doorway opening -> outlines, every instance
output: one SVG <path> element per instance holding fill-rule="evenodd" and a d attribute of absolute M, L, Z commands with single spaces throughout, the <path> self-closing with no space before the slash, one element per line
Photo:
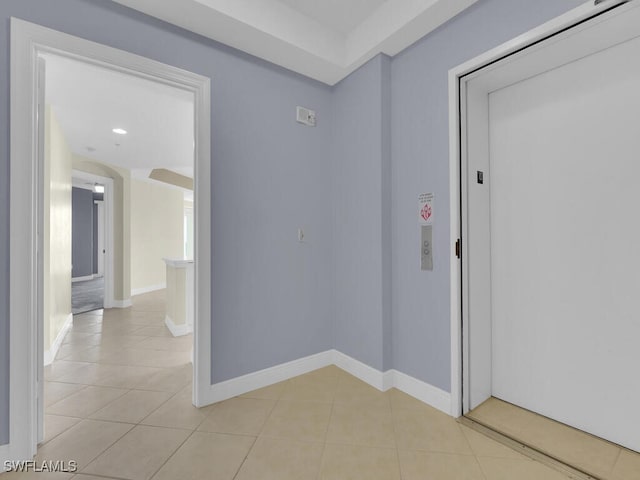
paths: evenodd
<path fill-rule="evenodd" d="M 210 127 L 209 80 L 196 74 L 16 19 L 12 19 L 11 90 L 11 228 L 12 232 L 10 273 L 12 288 L 10 305 L 11 321 L 10 434 L 9 456 L 14 459 L 30 459 L 36 452 L 38 443 L 44 439 L 44 379 L 43 358 L 44 333 L 42 328 L 44 291 L 43 228 L 44 201 L 45 103 L 46 57 L 56 56 L 68 62 L 78 62 L 92 68 L 146 82 L 152 90 L 175 89 L 192 98 L 191 123 L 192 129 L 189 145 L 192 175 L 191 188 L 194 207 L 194 256 L 192 261 L 194 301 L 193 309 L 193 342 L 187 347 L 193 350 L 192 384 L 185 398 L 190 404 L 202 407 L 211 384 L 210 337 L 211 322 L 210 287 L 211 283 Z M 131 277 L 125 266 L 131 259 L 126 247 L 131 238 L 125 230 L 130 227 L 129 209 L 123 207 L 131 192 L 128 174 L 119 174 L 122 168 L 96 161 L 91 156 L 93 145 L 70 148 L 76 153 L 84 149 L 83 159 L 72 163 L 77 170 L 107 178 L 105 193 L 109 191 L 108 180 L 112 180 L 114 246 L 110 249 L 106 238 L 104 270 L 105 287 L 112 283 L 113 310 L 136 310 L 131 301 Z M 181 191 L 173 196 L 179 197 L 177 224 L 183 225 L 184 195 Z M 91 329 L 103 327 L 89 321 L 78 335 L 96 335 Z M 184 248 L 181 228 L 177 243 L 180 257 Z M 149 350 L 156 353 L 159 342 L 152 338 Z M 110 125 L 112 135 L 120 135 L 119 125 Z M 67 275 L 71 284 L 71 262 L 67 262 Z M 71 195 L 65 213 L 70 218 Z M 105 307 L 111 294 L 105 290 Z M 71 174 L 66 189 L 71 194 Z M 135 353 L 123 357 L 136 360 Z M 113 282 L 108 280 L 111 267 Z M 104 215 L 108 221 L 106 201 Z M 161 269 L 166 268 L 160 257 Z M 114 370 L 119 368 L 116 360 Z"/>
<path fill-rule="evenodd" d="M 452 267 L 452 337 L 454 394 L 465 421 L 499 433 L 511 446 L 528 447 L 534 456 L 543 455 L 550 465 L 567 469 L 580 478 L 614 478 L 621 459 L 638 455 L 637 414 L 630 403 L 640 393 L 629 369 L 640 361 L 637 351 L 627 340 L 638 337 L 626 291 L 638 266 L 633 257 L 620 258 L 612 243 L 627 237 L 628 217 L 623 200 L 635 189 L 627 184 L 634 175 L 629 152 L 637 151 L 636 135 L 625 133 L 627 104 L 638 102 L 638 96 L 627 86 L 638 82 L 640 71 L 632 60 L 640 51 L 640 9 L 636 3 L 606 2 L 586 5 L 460 67 L 451 72 L 452 204 L 452 233 L 462 240 L 461 261 Z M 574 256 L 593 247 L 594 243 L 600 246 L 598 257 Z M 580 206 L 592 205 L 588 219 Z"/>
<path fill-rule="evenodd" d="M 77 170 L 72 170 L 71 228 L 72 232 L 71 247 L 72 257 L 71 307 L 73 315 L 112 307 L 113 303 L 113 193 L 113 179 Z"/>
<path fill-rule="evenodd" d="M 161 407 L 160 403 L 191 385 L 193 337 L 193 256 L 184 258 L 184 212 L 187 198 L 193 206 L 194 160 L 194 93 L 50 53 L 39 56 L 45 87 L 45 151 L 41 160 L 45 174 L 43 217 L 47 218 L 43 263 L 43 311 L 41 327 L 45 336 L 44 407 L 44 443 L 59 432 L 60 417 L 73 413 L 79 418 L 115 422 L 138 423 Z M 104 301 L 104 260 L 106 253 L 101 212 L 105 195 L 108 202 L 110 242 L 107 281 L 117 288 L 117 299 Z M 62 276 L 69 271 L 56 266 L 66 260 L 71 249 L 71 324 L 60 327 L 57 316 L 68 316 L 68 285 L 64 289 Z M 135 415 L 121 414 L 143 399 L 146 405 Z M 184 263 L 182 284 L 176 281 L 176 262 Z M 71 230 L 67 221 L 69 200 L 71 204 Z"/>

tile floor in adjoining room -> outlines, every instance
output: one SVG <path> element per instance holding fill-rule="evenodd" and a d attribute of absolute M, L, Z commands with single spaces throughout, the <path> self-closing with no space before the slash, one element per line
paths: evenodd
<path fill-rule="evenodd" d="M 395 389 L 382 393 L 335 367 L 329 367 L 201 409 L 191 405 L 190 337 L 173 338 L 163 324 L 164 312 L 163 291 L 136 297 L 132 308 L 78 315 L 54 364 L 46 369 L 46 439 L 37 456 L 38 461 L 77 460 L 80 474 L 4 474 L 2 480 L 38 478 L 89 480 L 93 479 L 216 480 L 335 480 L 350 479 L 377 480 L 499 480 L 506 479 L 565 480 L 564 476 L 457 423 L 454 419 Z"/>

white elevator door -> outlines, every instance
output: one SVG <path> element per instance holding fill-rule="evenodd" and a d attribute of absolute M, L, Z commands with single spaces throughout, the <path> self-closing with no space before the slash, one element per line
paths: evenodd
<path fill-rule="evenodd" d="M 640 39 L 637 38 L 490 94 L 491 282 L 492 320 L 492 395 L 640 452 Z"/>

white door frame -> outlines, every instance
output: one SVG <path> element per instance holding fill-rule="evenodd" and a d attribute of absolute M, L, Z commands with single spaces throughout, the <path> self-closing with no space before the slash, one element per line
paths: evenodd
<path fill-rule="evenodd" d="M 105 243 L 106 233 L 105 210 L 105 204 L 104 200 L 94 200 L 94 204 L 97 212 L 96 216 L 97 234 L 96 244 L 97 256 L 96 276 L 100 278 L 105 276 L 105 268 L 106 262 L 105 258 L 107 249 Z"/>
<path fill-rule="evenodd" d="M 38 339 L 39 321 L 37 313 L 39 300 L 33 290 L 38 281 L 37 236 L 41 229 L 38 219 L 41 197 L 38 186 L 42 177 L 42 168 L 39 163 L 37 126 L 38 70 L 38 55 L 45 53 L 53 53 L 189 91 L 194 94 L 195 112 L 195 214 L 196 222 L 195 245 L 195 299 L 193 404 L 203 406 L 211 384 L 211 227 L 210 82 L 208 78 L 127 52 L 69 35 L 18 19 L 11 18 L 10 193 L 10 285 L 10 443 L 4 451 L 10 460 L 29 460 L 36 453 L 38 432 L 38 383 L 42 377 L 42 368 L 38 366 L 37 353 L 43 346 Z"/>
<path fill-rule="evenodd" d="M 597 33 L 597 25 L 608 16 L 622 14 L 640 6 L 637 0 L 610 0 L 596 5 L 590 1 L 512 40 L 449 71 L 450 153 L 450 218 L 452 246 L 451 255 L 451 302 L 450 306 L 451 326 L 451 414 L 456 417 L 468 413 L 470 406 L 468 392 L 476 390 L 491 394 L 491 345 L 473 343 L 474 349 L 469 348 L 472 340 L 467 323 L 469 315 L 468 263 L 474 256 L 468 240 L 469 219 L 466 214 L 467 188 L 476 178 L 468 178 L 466 166 L 471 154 L 488 164 L 488 96 L 490 92 L 619 42 L 626 33 L 620 31 L 620 38 L 601 38 Z M 567 48 L 555 50 L 547 48 L 560 39 L 566 40 Z M 481 386 L 473 385 L 469 373 L 469 364 L 472 360 L 474 368 L 474 379 L 480 378 Z M 462 238 L 460 262 L 456 260 L 455 241 Z M 587 32 L 578 42 L 570 38 L 578 31 Z M 490 306 L 481 328 L 487 328 L 486 319 L 490 320 Z"/>
<path fill-rule="evenodd" d="M 95 175 L 79 170 L 73 169 L 72 172 L 73 177 L 105 185 L 104 200 L 101 202 L 104 222 L 104 237 L 106 245 L 102 246 L 105 250 L 104 259 L 104 308 L 114 308 L 115 304 L 114 295 L 114 263 L 115 259 L 113 254 L 114 250 L 114 187 L 112 178 Z"/>

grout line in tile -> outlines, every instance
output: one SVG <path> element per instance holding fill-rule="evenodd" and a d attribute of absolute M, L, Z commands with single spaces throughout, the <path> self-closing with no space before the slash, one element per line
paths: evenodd
<path fill-rule="evenodd" d="M 320 460 L 318 468 L 318 471 L 316 475 L 316 480 L 319 480 L 322 472 L 322 467 L 323 467 L 326 449 L 327 444 L 325 441 L 322 445 L 322 452 L 320 456 Z"/>
<path fill-rule="evenodd" d="M 42 446 L 46 445 L 58 437 L 72 428 L 83 420 L 84 419 L 77 419 L 80 421 L 73 425 L 72 425 L 49 439 L 38 444 L 37 448 L 43 447 Z M 70 418 L 76 418 L 78 417 L 67 417 Z"/>
<path fill-rule="evenodd" d="M 255 446 L 257 442 L 259 437 L 255 436 L 253 442 L 251 446 L 247 451 L 242 461 L 238 467 L 231 480 L 235 480 L 249 456 Z"/>
<path fill-rule="evenodd" d="M 325 457 L 327 442 L 327 438 L 329 429 L 334 412 L 335 398 L 334 394 L 333 400 L 331 404 L 331 408 L 328 422 L 325 430 L 324 441 L 322 444 L 322 453 L 320 457 L 320 460 L 316 477 L 317 480 L 319 480 L 321 475 Z"/>
<path fill-rule="evenodd" d="M 182 447 L 193 435 L 196 431 L 194 429 L 185 439 L 167 458 L 149 478 L 151 480 L 155 477 L 158 473 L 166 464 Z"/>
<path fill-rule="evenodd" d="M 488 426 L 476 420 L 465 417 L 461 417 L 456 421 L 526 456 L 530 460 L 544 465 L 572 479 L 579 480 L 602 480 L 596 476 L 583 471 L 556 458 L 546 454 L 515 439 L 510 436 Z"/>
<path fill-rule="evenodd" d="M 83 470 L 87 467 L 100 456 L 103 454 L 116 443 L 119 441 L 126 435 L 134 428 L 135 428 L 135 425 L 131 424 L 127 424 L 131 426 L 132 427 L 125 432 L 113 442 L 110 444 L 108 446 L 95 456 L 89 460 L 87 462 Z M 89 419 L 88 419 L 84 419 L 82 420 L 93 421 Z M 82 471 L 79 471 L 75 473 L 82 473 Z M 110 422 L 113 423 L 118 423 L 116 422 Z"/>
<path fill-rule="evenodd" d="M 96 474 L 91 474 L 92 477 L 103 478 L 109 480 L 132 480 L 123 477 L 113 476 L 107 476 Z M 74 479 L 79 475 L 88 475 L 90 474 L 78 473 L 71 478 Z"/>
<path fill-rule="evenodd" d="M 476 463 L 482 476 L 485 480 L 490 480 L 482 467 L 482 466 L 477 455 L 474 454 L 473 456 Z"/>
<path fill-rule="evenodd" d="M 103 408 L 105 408 L 113 403 L 128 393 L 130 389 L 126 389 L 114 387 L 108 387 L 96 385 L 89 385 L 86 387 L 103 388 L 108 388 L 112 389 L 123 390 L 124 393 L 122 393 L 106 404 L 100 407 L 95 410 L 88 412 L 85 416 L 81 417 L 77 417 L 75 418 L 90 419 L 91 415 L 96 413 Z M 66 398 L 58 401 L 46 408 L 53 408 L 59 403 L 82 391 L 87 389 L 81 389 Z M 57 413 L 49 412 L 48 413 L 45 408 L 45 414 L 58 415 Z"/>
<path fill-rule="evenodd" d="M 49 413 L 45 411 L 45 415 L 60 417 L 70 418 L 82 420 L 86 419 L 84 417 L 80 417 L 69 415 L 64 415 L 52 413 Z"/>
<path fill-rule="evenodd" d="M 161 408 L 168 402 L 181 392 L 181 390 L 178 390 L 178 391 L 169 396 L 166 401 L 165 401 L 155 409 L 153 411 L 148 414 L 137 423 L 141 426 L 145 420 L 154 413 Z M 147 392 L 153 390 L 147 390 L 137 389 L 135 390 Z M 170 393 L 172 392 L 168 392 L 166 393 Z"/>
<path fill-rule="evenodd" d="M 394 413 L 392 403 L 389 397 L 389 406 L 391 413 L 392 423 L 394 436 L 394 440 L 396 447 L 396 455 L 398 463 L 398 468 L 400 475 L 399 479 L 404 480 L 404 475 L 403 475 L 401 463 L 399 451 L 400 451 L 398 443 L 398 438 L 395 418 L 394 417 Z"/>

